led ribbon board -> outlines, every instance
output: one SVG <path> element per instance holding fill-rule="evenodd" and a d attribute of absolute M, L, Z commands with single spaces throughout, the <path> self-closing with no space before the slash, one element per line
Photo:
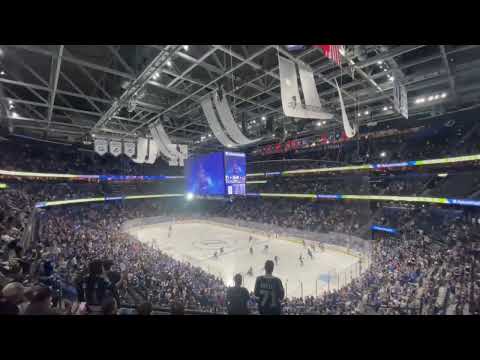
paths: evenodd
<path fill-rule="evenodd" d="M 53 201 L 40 202 L 35 205 L 36 208 L 42 208 L 54 206 L 67 205 L 85 203 L 99 202 L 121 200 L 149 199 L 159 198 L 182 197 L 185 195 L 183 194 L 159 194 L 157 195 L 140 195 L 113 197 L 106 197 L 88 198 L 71 200 Z"/>
<path fill-rule="evenodd" d="M 278 198 L 314 199 L 349 200 L 363 200 L 384 201 L 403 202 L 426 203 L 431 203 L 451 205 L 473 206 L 480 207 L 480 200 L 443 198 L 427 197 L 403 196 L 366 195 L 353 195 L 331 194 L 296 194 L 274 193 L 248 193 L 245 195 L 252 197 L 260 197 L 269 198 L 269 197 Z"/>
<path fill-rule="evenodd" d="M 372 231 L 379 231 L 388 233 L 393 234 L 397 234 L 398 231 L 397 230 L 393 228 L 386 227 L 374 225 L 371 228 Z"/>
<path fill-rule="evenodd" d="M 254 177 L 283 176 L 320 173 L 325 172 L 339 172 L 359 170 L 371 170 L 404 167 L 410 167 L 443 164 L 449 164 L 461 162 L 476 161 L 480 160 L 480 154 L 475 155 L 471 155 L 447 158 L 424 160 L 400 162 L 396 163 L 376 164 L 368 164 L 355 166 L 333 167 L 310 169 L 302 169 L 279 172 L 263 173 L 255 173 L 247 174 L 247 177 Z"/>
<path fill-rule="evenodd" d="M 5 189 L 9 187 L 5 184 L 3 183 L 2 183 L 0 183 L 0 189 Z"/>
<path fill-rule="evenodd" d="M 39 178 L 51 178 L 76 180 L 91 181 L 91 180 L 98 181 L 112 182 L 119 181 L 158 181 L 176 179 L 183 179 L 183 176 L 133 176 L 111 175 L 80 175 L 68 174 L 46 173 L 26 172 L 18 171 L 14 171 L 0 170 L 0 175 L 16 177 Z"/>

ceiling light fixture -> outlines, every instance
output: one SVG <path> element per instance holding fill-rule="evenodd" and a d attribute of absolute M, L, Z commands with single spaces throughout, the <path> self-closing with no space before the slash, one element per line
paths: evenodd
<path fill-rule="evenodd" d="M 172 66 L 172 62 L 169 60 L 167 60 L 166 63 L 167 66 L 171 67 Z"/>
<path fill-rule="evenodd" d="M 364 112 L 364 115 L 368 115 L 369 113 L 368 109 L 367 111 Z"/>
<path fill-rule="evenodd" d="M 382 109 L 385 111 L 389 110 L 388 109 L 388 107 L 386 106 Z"/>
<path fill-rule="evenodd" d="M 186 51 L 190 50 L 189 49 L 189 45 L 183 45 L 183 49 Z"/>
<path fill-rule="evenodd" d="M 261 118 L 263 122 L 264 121 L 266 120 L 266 116 L 262 116 Z"/>

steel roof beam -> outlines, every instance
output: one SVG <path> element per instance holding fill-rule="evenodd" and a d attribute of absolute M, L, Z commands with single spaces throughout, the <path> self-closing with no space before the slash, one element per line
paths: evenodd
<path fill-rule="evenodd" d="M 115 101 L 112 105 L 96 124 L 92 130 L 95 131 L 107 124 L 111 117 L 115 116 L 127 103 L 134 96 L 146 85 L 154 73 L 162 71 L 167 61 L 177 52 L 178 52 L 181 46 L 177 45 L 167 45 L 153 60 L 142 72 L 138 77 L 129 84 L 127 88 L 117 101 Z"/>
<path fill-rule="evenodd" d="M 224 77 L 231 73 L 245 64 L 245 62 L 241 62 L 234 67 L 230 69 L 226 72 L 215 79 L 204 85 L 199 89 L 194 92 L 190 95 L 179 101 L 174 104 L 156 116 L 155 118 L 141 126 L 135 129 L 135 131 L 145 126 L 147 126 L 153 121 L 154 121 L 162 115 L 171 110 L 177 107 L 197 94 L 201 91 L 207 88 L 217 82 Z M 257 52 L 250 57 L 245 60 L 247 61 L 253 59 L 268 50 L 268 47 Z"/>
<path fill-rule="evenodd" d="M 52 70 L 51 77 L 50 86 L 51 90 L 49 98 L 49 104 L 47 116 L 47 130 L 50 126 L 50 123 L 52 118 L 53 110 L 53 106 L 55 102 L 55 98 L 57 89 L 61 66 L 62 62 L 62 57 L 64 49 L 64 45 L 60 45 L 57 60 L 52 59 Z"/>
<path fill-rule="evenodd" d="M 447 54 L 445 50 L 445 45 L 439 45 L 443 63 L 446 69 L 448 77 L 450 89 L 455 100 L 456 102 L 458 97 L 457 95 L 455 81 L 454 77 L 452 73 L 450 65 L 447 58 Z"/>

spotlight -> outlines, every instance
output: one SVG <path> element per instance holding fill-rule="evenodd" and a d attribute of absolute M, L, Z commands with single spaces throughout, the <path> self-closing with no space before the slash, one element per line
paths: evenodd
<path fill-rule="evenodd" d="M 261 119 L 262 121 L 266 121 L 266 116 L 262 116 Z"/>
<path fill-rule="evenodd" d="M 378 66 L 379 65 L 382 65 L 384 63 L 382 62 L 384 61 L 381 60 L 377 61 Z"/>
<path fill-rule="evenodd" d="M 447 94 L 446 93 L 442 93 L 441 96 L 441 98 L 446 98 Z"/>
<path fill-rule="evenodd" d="M 415 101 L 416 104 L 423 103 L 425 102 L 425 98 L 421 97 L 423 98 L 417 98 Z"/>
<path fill-rule="evenodd" d="M 436 94 L 434 97 L 435 100 L 438 100 L 440 97 L 440 95 Z"/>
<path fill-rule="evenodd" d="M 429 96 L 428 99 L 428 101 L 432 101 L 434 98 L 434 96 Z"/>
<path fill-rule="evenodd" d="M 167 66 L 170 67 L 172 66 L 172 62 L 169 60 L 167 60 L 166 63 Z"/>
<path fill-rule="evenodd" d="M 324 125 L 327 123 L 325 119 L 323 122 L 323 126 Z"/>
<path fill-rule="evenodd" d="M 364 112 L 364 115 L 369 115 L 369 111 L 368 110 Z"/>
<path fill-rule="evenodd" d="M 384 151 L 380 153 L 380 157 L 382 157 L 382 158 L 386 156 L 386 152 Z"/>
<path fill-rule="evenodd" d="M 194 198 L 194 194 L 190 192 L 186 194 L 186 197 L 187 201 L 192 201 Z"/>
<path fill-rule="evenodd" d="M 186 51 L 190 50 L 189 49 L 189 45 L 183 45 L 183 49 Z"/>
<path fill-rule="evenodd" d="M 5 71 L 1 70 L 3 71 L 0 71 L 0 75 L 3 76 L 6 74 Z"/>
<path fill-rule="evenodd" d="M 321 126 L 322 124 L 320 121 L 316 123 L 317 126 Z"/>
<path fill-rule="evenodd" d="M 361 116 L 361 113 L 356 114 L 359 116 Z"/>
<path fill-rule="evenodd" d="M 12 100 L 8 100 L 8 104 L 11 105 L 13 104 L 13 101 Z"/>
<path fill-rule="evenodd" d="M 212 133 L 211 135 L 209 132 L 208 137 L 212 137 Z"/>
<path fill-rule="evenodd" d="M 384 109 L 382 110 L 387 111 L 388 109 L 388 107 L 386 106 L 382 108 Z"/>
<path fill-rule="evenodd" d="M 14 112 L 12 113 L 12 117 L 16 118 L 19 117 L 18 113 Z"/>

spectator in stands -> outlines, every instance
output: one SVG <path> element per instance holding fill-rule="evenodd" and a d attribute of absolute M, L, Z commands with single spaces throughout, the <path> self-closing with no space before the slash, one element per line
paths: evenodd
<path fill-rule="evenodd" d="M 24 312 L 26 307 L 26 300 L 24 294 L 24 288 L 22 284 L 17 282 L 13 282 L 4 286 L 1 293 L 0 302 L 0 314 L 11 315 L 16 315 L 20 314 Z"/>
<path fill-rule="evenodd" d="M 258 308 L 261 315 L 281 315 L 281 302 L 284 297 L 284 292 L 283 285 L 280 279 L 273 276 L 274 262 L 268 259 L 265 264 L 265 274 L 256 278 L 254 293 L 258 300 Z"/>
<path fill-rule="evenodd" d="M 27 315 L 57 315 L 61 314 L 53 309 L 52 308 L 52 300 L 53 294 L 51 290 L 47 287 L 37 287 L 34 291 L 32 295 L 32 299 L 30 303 L 27 307 L 24 314 Z"/>
<path fill-rule="evenodd" d="M 249 313 L 247 304 L 250 297 L 247 289 L 242 286 L 242 275 L 237 273 L 234 277 L 234 287 L 230 287 L 227 289 L 226 302 L 227 310 L 229 315 L 246 315 Z"/>

